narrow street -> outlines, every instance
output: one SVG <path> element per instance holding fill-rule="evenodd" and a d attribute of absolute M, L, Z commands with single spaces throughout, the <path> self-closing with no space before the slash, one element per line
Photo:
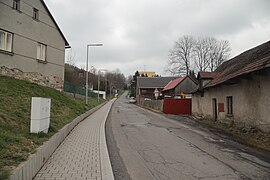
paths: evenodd
<path fill-rule="evenodd" d="M 270 154 L 257 151 L 232 141 L 228 138 L 222 138 L 212 133 L 207 129 L 189 122 L 192 121 L 185 117 L 175 120 L 167 116 L 149 111 L 141 108 L 133 104 L 129 104 L 125 93 L 114 103 L 106 125 L 106 130 L 107 142 L 115 179 L 130 179 L 134 180 L 149 179 L 167 180 L 174 179 L 188 180 L 209 179 L 222 179 L 226 180 L 233 179 L 270 179 Z"/>

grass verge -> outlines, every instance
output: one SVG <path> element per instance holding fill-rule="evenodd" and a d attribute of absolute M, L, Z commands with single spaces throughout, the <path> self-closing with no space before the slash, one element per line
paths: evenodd
<path fill-rule="evenodd" d="M 0 179 L 7 179 L 11 171 L 23 161 L 27 160 L 29 155 L 35 152 L 35 149 L 40 146 L 59 130 L 66 124 L 71 122 L 77 116 L 104 102 L 102 99 L 99 103 L 95 98 L 90 98 L 89 106 L 85 107 L 83 99 L 75 99 L 64 94 L 54 89 L 38 85 L 27 81 L 19 80 L 10 77 L 0 76 Z M 30 126 L 31 97 L 44 97 L 51 98 L 51 113 L 50 126 L 48 134 L 41 133 L 37 134 L 29 134 Z"/>

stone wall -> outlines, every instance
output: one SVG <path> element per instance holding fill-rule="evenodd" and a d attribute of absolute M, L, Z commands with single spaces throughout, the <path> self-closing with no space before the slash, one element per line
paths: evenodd
<path fill-rule="evenodd" d="M 0 75 L 2 75 L 16 78 L 17 79 L 26 80 L 31 82 L 36 83 L 40 85 L 49 87 L 54 88 L 58 90 L 63 90 L 63 86 L 64 82 L 60 77 L 55 76 L 51 76 L 47 77 L 39 73 L 35 72 L 24 72 L 16 68 L 10 69 L 4 66 L 0 67 Z"/>

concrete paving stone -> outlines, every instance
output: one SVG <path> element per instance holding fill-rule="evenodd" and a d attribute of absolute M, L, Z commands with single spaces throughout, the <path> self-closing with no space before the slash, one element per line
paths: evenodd
<path fill-rule="evenodd" d="M 77 178 L 82 178 L 82 174 L 72 174 L 72 177 Z"/>
<path fill-rule="evenodd" d="M 42 175 L 43 174 L 39 173 L 35 176 L 37 177 L 41 177 Z"/>
<path fill-rule="evenodd" d="M 100 139 L 101 133 L 100 129 L 105 120 L 106 114 L 110 105 L 104 105 L 101 109 L 94 113 L 76 126 L 66 137 L 64 140 L 55 151 L 34 179 L 35 180 L 39 178 L 54 179 L 76 179 L 101 179 L 101 167 L 100 160 L 101 162 L 100 147 Z M 73 121 L 71 126 L 75 124 Z M 70 128 L 68 125 L 66 129 Z"/>
<path fill-rule="evenodd" d="M 42 177 L 36 177 L 33 179 L 38 180 L 44 180 L 46 178 Z"/>
<path fill-rule="evenodd" d="M 72 174 L 70 173 L 64 173 L 66 174 L 62 174 L 61 178 L 68 178 L 72 177 Z"/>
<path fill-rule="evenodd" d="M 70 177 L 69 178 L 65 178 L 65 180 L 84 180 L 82 178 Z"/>
<path fill-rule="evenodd" d="M 44 178 L 44 180 L 57 180 L 55 178 L 49 177 L 48 178 Z"/>
<path fill-rule="evenodd" d="M 65 178 L 59 177 L 57 177 L 56 180 L 65 180 Z"/>
<path fill-rule="evenodd" d="M 51 173 L 47 173 L 45 174 L 41 174 L 43 175 L 39 177 L 42 177 L 47 178 L 51 177 L 52 174 Z"/>
<path fill-rule="evenodd" d="M 51 177 L 58 178 L 62 177 L 62 173 L 56 173 L 58 174 L 54 173 L 51 175 Z"/>
<path fill-rule="evenodd" d="M 82 177 L 88 178 L 92 178 L 93 177 L 91 172 L 87 172 L 89 173 L 84 173 L 83 172 Z"/>

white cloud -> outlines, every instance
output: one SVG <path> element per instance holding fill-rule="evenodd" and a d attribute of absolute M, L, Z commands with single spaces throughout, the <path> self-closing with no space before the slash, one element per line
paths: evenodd
<path fill-rule="evenodd" d="M 137 70 L 143 70 L 145 66 L 147 70 L 155 71 L 160 74 L 164 74 L 163 70 L 166 63 L 168 52 L 173 47 L 173 42 L 183 35 L 206 36 L 212 36 L 230 41 L 232 49 L 232 54 L 235 55 L 249 48 L 269 40 L 270 21 L 269 0 L 185 0 L 78 0 L 74 1 L 70 0 L 45 0 L 48 6 L 76 54 L 76 64 L 80 67 L 84 66 L 86 59 L 86 43 L 104 43 L 103 47 L 90 48 L 90 64 L 102 69 L 104 68 L 112 70 L 118 68 L 126 75 L 133 74 Z"/>

